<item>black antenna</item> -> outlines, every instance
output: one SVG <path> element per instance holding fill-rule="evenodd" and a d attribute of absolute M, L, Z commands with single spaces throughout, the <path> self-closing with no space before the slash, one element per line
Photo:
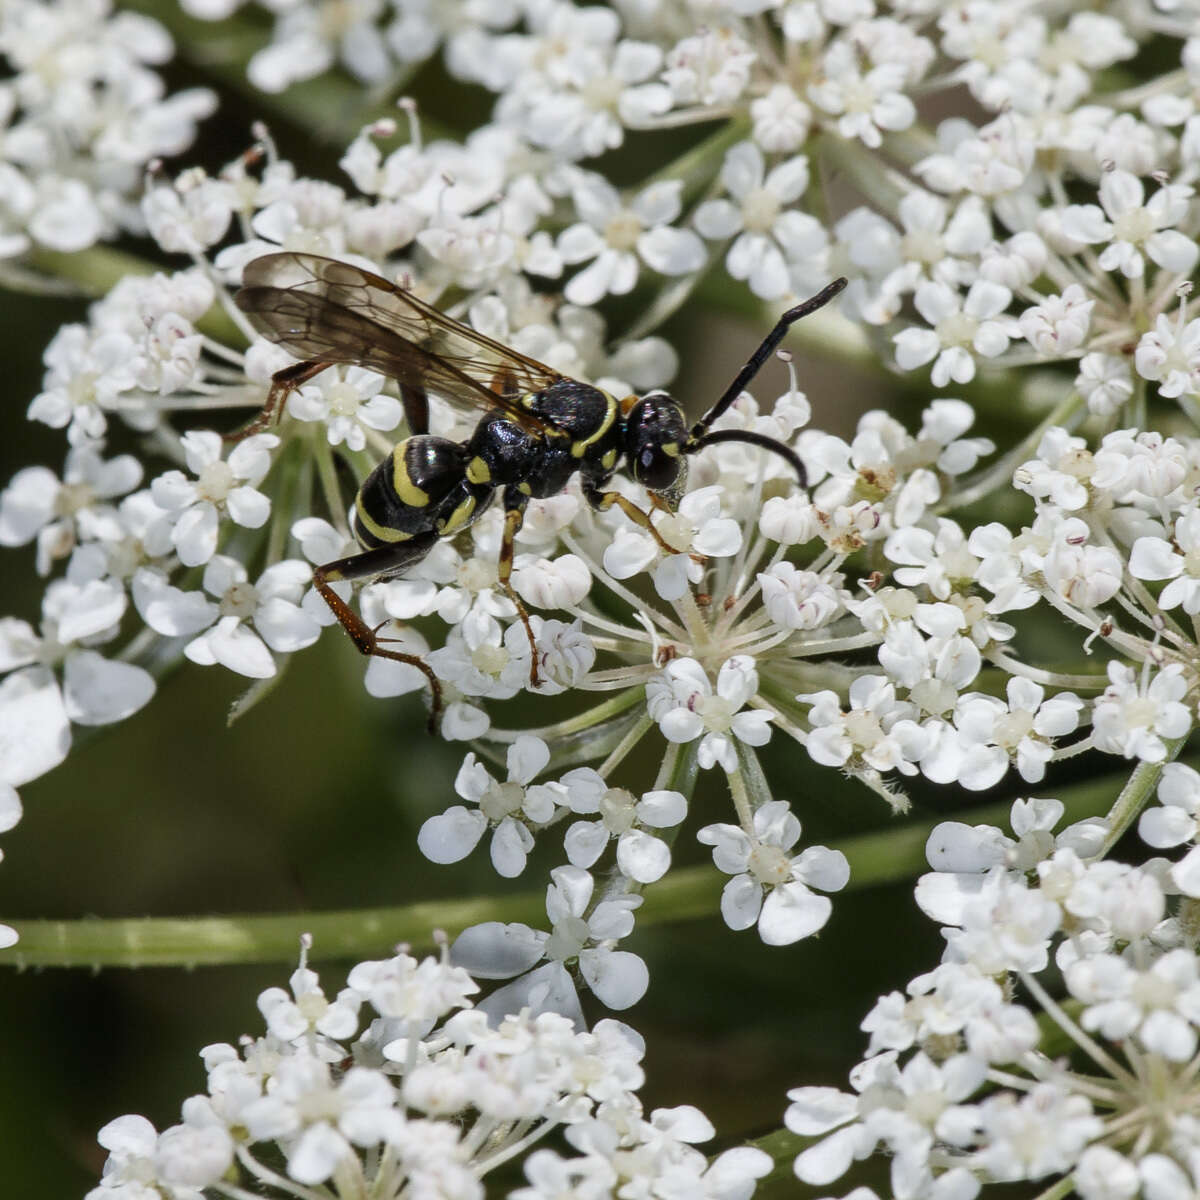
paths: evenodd
<path fill-rule="evenodd" d="M 807 473 L 803 463 L 794 450 L 779 440 L 752 431 L 732 430 L 722 430 L 709 433 L 699 440 L 690 443 L 689 452 L 699 450 L 705 446 L 723 442 L 744 442 L 769 450 L 787 461 L 796 472 L 800 487 L 807 487 Z"/>
<path fill-rule="evenodd" d="M 848 285 L 848 279 L 840 276 L 814 296 L 785 312 L 715 405 L 693 426 L 689 437 L 688 452 L 718 440 L 723 441 L 740 440 L 762 445 L 789 459 L 800 475 L 803 487 L 804 471 L 799 461 L 789 449 L 772 440 L 735 431 L 726 431 L 706 435 L 710 425 L 727 410 L 753 379 L 779 344 L 792 324 L 826 305 Z"/>

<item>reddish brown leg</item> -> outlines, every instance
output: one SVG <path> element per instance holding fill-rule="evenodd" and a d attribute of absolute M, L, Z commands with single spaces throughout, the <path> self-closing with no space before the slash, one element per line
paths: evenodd
<path fill-rule="evenodd" d="M 385 648 L 383 644 L 391 639 L 377 637 L 377 629 L 372 629 L 330 586 L 331 582 L 389 574 L 420 561 L 439 539 L 432 531 L 395 544 L 382 546 L 356 555 L 315 567 L 313 573 L 314 585 L 359 651 L 366 656 L 377 656 L 413 665 L 425 675 L 430 685 L 432 698 L 429 728 L 434 733 L 442 710 L 442 691 L 440 682 L 433 670 L 420 656 Z"/>
<path fill-rule="evenodd" d="M 510 582 L 513 562 L 515 537 L 523 522 L 526 497 L 519 496 L 518 501 L 506 509 L 504 530 L 498 566 L 499 584 L 516 607 L 531 647 L 530 684 L 535 689 L 540 686 L 538 667 L 538 649 L 527 610 Z"/>
<path fill-rule="evenodd" d="M 678 549 L 665 541 L 660 534 L 647 513 L 618 492 L 601 490 L 585 483 L 584 488 L 585 497 L 593 508 L 599 511 L 606 511 L 615 505 L 628 517 L 652 536 L 663 551 L 670 554 L 679 554 Z"/>
<path fill-rule="evenodd" d="M 281 417 L 288 395 L 331 364 L 324 360 L 307 360 L 282 369 L 273 375 L 267 400 L 259 414 L 243 427 L 224 435 L 223 440 L 227 442 L 238 442 L 269 427 Z"/>

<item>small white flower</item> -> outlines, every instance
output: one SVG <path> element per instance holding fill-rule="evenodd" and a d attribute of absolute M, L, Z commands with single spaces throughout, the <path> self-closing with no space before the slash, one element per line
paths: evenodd
<path fill-rule="evenodd" d="M 580 788 L 572 777 L 581 775 L 585 769 L 565 775 L 562 782 L 567 791 L 566 801 L 571 810 L 581 814 L 598 813 L 597 821 L 575 821 L 567 831 L 564 843 L 568 858 L 573 865 L 587 869 L 593 867 L 613 837 L 617 840 L 616 863 L 622 874 L 637 883 L 653 883 L 665 874 L 671 862 L 669 845 L 650 831 L 677 826 L 687 814 L 687 801 L 681 793 L 667 790 L 648 791 L 640 800 L 625 789 L 606 787 L 602 778 L 590 771 L 589 787 Z"/>
<path fill-rule="evenodd" d="M 335 1001 L 329 1002 L 319 985 L 319 978 L 314 971 L 302 966 L 294 971 L 289 981 L 291 994 L 279 987 L 268 988 L 259 995 L 257 1003 L 270 1033 L 284 1041 L 306 1046 L 316 1033 L 331 1039 L 350 1039 L 358 1029 L 358 1011 L 363 997 L 351 988 L 342 989 Z"/>
<path fill-rule="evenodd" d="M 536 1011 L 552 1010 L 583 1019 L 578 997 L 567 964 L 577 965 L 580 974 L 599 1000 L 613 1010 L 628 1008 L 644 996 L 650 978 L 645 963 L 634 953 L 617 949 L 618 942 L 634 930 L 634 912 L 643 903 L 640 896 L 615 894 L 593 903 L 594 880 L 588 872 L 575 866 L 561 866 L 550 871 L 552 882 L 547 891 L 547 914 L 551 927 L 549 934 L 523 925 L 489 922 L 466 929 L 451 946 L 452 959 L 480 978 L 518 978 L 491 994 L 479 1008 L 494 1015 L 515 1011 L 528 1005 Z"/>
<path fill-rule="evenodd" d="M 27 408 L 28 419 L 40 421 L 53 428 L 67 428 L 71 443 L 76 444 L 103 437 L 107 427 L 106 412 L 118 410 L 124 394 L 134 388 L 137 374 L 135 345 L 131 337 L 122 331 L 111 329 L 94 329 L 81 325 L 65 325 L 52 339 L 43 356 L 47 371 L 42 390 Z"/>
<path fill-rule="evenodd" d="M 1138 831 L 1142 840 L 1155 849 L 1166 849 L 1192 842 L 1185 856 L 1171 866 L 1171 880 L 1185 896 L 1194 897 L 1200 895 L 1200 850 L 1196 845 L 1200 840 L 1200 775 L 1190 767 L 1178 762 L 1165 765 L 1157 793 L 1161 806 L 1146 809 L 1140 817 Z"/>
<path fill-rule="evenodd" d="M 1068 357 L 1083 344 L 1087 336 L 1095 300 L 1088 298 L 1081 285 L 1071 284 L 1058 296 L 1051 296 L 1023 313 L 1018 321 L 1021 334 L 1042 355 L 1048 358 Z"/>
<path fill-rule="evenodd" d="M 1135 1036 L 1144 1049 L 1171 1062 L 1185 1062 L 1195 1053 L 1197 1042 L 1196 1023 L 1200 1021 L 1200 974 L 1193 951 L 1181 948 L 1169 951 L 1143 970 L 1114 954 L 1094 954 L 1072 964 L 1065 973 L 1066 984 L 1074 998 L 1084 1004 L 1082 1026 L 1089 1031 L 1098 1031 L 1113 1041 Z"/>
<path fill-rule="evenodd" d="M 679 41 L 667 54 L 663 78 L 671 92 L 675 104 L 696 104 L 707 107 L 731 104 L 740 96 L 749 81 L 751 68 L 757 57 L 755 51 L 739 36 L 727 29 L 715 28 Z"/>
<path fill-rule="evenodd" d="M 916 763 L 926 751 L 930 737 L 913 718 L 919 715 L 914 705 L 896 699 L 894 685 L 884 676 L 860 676 L 851 683 L 849 691 L 850 708 L 844 711 L 835 692 L 829 691 L 797 697 L 813 702 L 808 716 L 812 727 L 806 746 L 812 760 L 823 765 L 843 767 L 857 759 L 876 771 L 898 770 L 909 775 L 918 773 Z"/>
<path fill-rule="evenodd" d="M 762 590 L 764 606 L 772 621 L 784 629 L 797 630 L 814 630 L 828 624 L 844 611 L 844 593 L 816 573 L 801 570 L 791 563 L 782 562 L 757 577 Z"/>
<path fill-rule="evenodd" d="M 752 657 L 739 655 L 726 660 L 719 672 L 715 691 L 702 665 L 692 658 L 676 658 L 647 682 L 647 706 L 651 717 L 658 722 L 661 732 L 670 742 L 685 743 L 701 738 L 698 754 L 699 765 L 706 770 L 719 763 L 724 771 L 737 770 L 736 742 L 741 741 L 750 746 L 763 746 L 770 738 L 772 713 L 758 709 L 742 711 L 744 705 L 758 693 L 758 677 Z"/>
<path fill-rule="evenodd" d="M 1128 278 L 1142 277 L 1145 270 L 1143 254 L 1172 274 L 1188 275 L 1200 255 L 1200 250 L 1195 241 L 1173 227 L 1185 218 L 1192 189 L 1184 185 L 1164 185 L 1144 204 L 1144 188 L 1137 177 L 1122 169 L 1104 172 L 1100 182 L 1099 197 L 1103 211 L 1095 205 L 1069 206 L 1063 214 L 1063 229 L 1070 237 L 1087 244 L 1109 243 L 1099 256 L 1099 266 L 1104 270 L 1119 270 Z"/>
<path fill-rule="evenodd" d="M 345 444 L 348 450 L 356 452 L 364 450 L 367 429 L 386 432 L 396 428 L 404 417 L 403 407 L 399 400 L 379 393 L 386 381 L 383 376 L 356 366 L 350 366 L 343 371 L 333 368 L 322 372 L 313 383 L 305 385 L 290 394 L 287 405 L 288 414 L 300 421 L 325 421 L 329 445 Z"/>
<path fill-rule="evenodd" d="M 1156 319 L 1154 329 L 1142 335 L 1135 351 L 1135 366 L 1138 373 L 1144 378 L 1158 383 L 1158 393 L 1167 398 L 1200 395 L 1200 318 L 1184 323 L 1184 310 L 1181 305 L 1179 318 L 1174 324 L 1166 314 L 1160 314 Z"/>
<path fill-rule="evenodd" d="M 1134 390 L 1129 363 L 1125 358 L 1100 352 L 1091 352 L 1084 355 L 1079 363 L 1079 373 L 1075 380 L 1075 386 L 1085 398 L 1090 412 L 1098 416 L 1109 416 L 1130 399 Z"/>
<path fill-rule="evenodd" d="M 705 260 L 703 244 L 694 232 L 672 226 L 682 210 L 682 181 L 676 180 L 653 184 L 624 204 L 617 190 L 599 175 L 589 173 L 579 176 L 572 193 L 576 210 L 584 220 L 568 227 L 558 238 L 558 250 L 565 263 L 572 265 L 591 260 L 591 264 L 569 280 L 563 292 L 569 302 L 583 306 L 593 305 L 607 294 L 626 295 L 636 284 L 640 259 L 662 275 L 678 275 L 697 270 Z"/>
<path fill-rule="evenodd" d="M 986 358 L 997 357 L 1005 351 L 1016 330 L 1015 322 L 1001 316 L 1011 300 L 1011 291 L 1002 285 L 980 280 L 971 285 L 965 299 L 944 283 L 928 280 L 917 288 L 914 299 L 917 310 L 932 328 L 924 329 L 913 327 L 894 335 L 897 365 L 907 371 L 934 360 L 931 377 L 935 387 L 945 387 L 949 382 L 968 383 L 974 378 L 976 368 L 973 353 Z"/>
<path fill-rule="evenodd" d="M 494 779 L 472 753 L 467 754 L 454 784 L 457 794 L 477 807 L 452 806 L 443 813 L 425 820 L 418 837 L 418 845 L 425 856 L 435 863 L 453 863 L 469 855 L 490 826 L 494 831 L 491 843 L 491 860 L 498 874 L 505 877 L 519 876 L 535 841 L 528 825 L 540 826 L 550 822 L 561 802 L 561 794 L 544 785 L 529 787 L 533 779 L 545 769 L 551 754 L 546 744 L 536 737 L 521 735 L 510 747 L 507 754 L 508 778 L 503 784 Z"/>
<path fill-rule="evenodd" d="M 1161 608 L 1169 609 L 1181 606 L 1190 617 L 1200 613 L 1200 509 L 1190 509 L 1177 518 L 1174 529 L 1174 544 L 1158 537 L 1140 537 L 1134 543 L 1130 553 L 1129 570 L 1132 575 L 1143 580 L 1169 580 L 1158 598 Z"/>
<path fill-rule="evenodd" d="M 1184 736 L 1192 724 L 1191 710 L 1182 702 L 1188 691 L 1181 665 L 1171 664 L 1154 673 L 1147 684 L 1148 671 L 1140 684 L 1132 668 L 1114 660 L 1108 665 L 1109 687 L 1096 701 L 1093 717 L 1093 740 L 1098 750 L 1148 762 L 1161 762 L 1167 754 L 1165 741 Z"/>
<path fill-rule="evenodd" d="M 239 442 L 223 460 L 221 435 L 208 431 L 193 431 L 183 435 L 181 440 L 193 480 L 180 471 L 169 471 L 153 480 L 150 488 L 155 501 L 168 515 L 170 541 L 186 567 L 206 564 L 216 551 L 222 515 L 226 515 L 236 524 L 253 529 L 261 528 L 270 514 L 270 499 L 256 488 L 271 467 L 270 451 L 280 443 L 274 434 L 257 434 Z"/>
<path fill-rule="evenodd" d="M 882 63 L 864 72 L 860 71 L 857 53 L 849 41 L 836 41 L 822 59 L 822 80 L 810 86 L 808 96 L 815 106 L 838 117 L 837 130 L 842 137 L 859 139 L 869 148 L 878 148 L 882 143 L 882 131 L 898 131 L 912 126 L 917 111 L 910 98 L 901 90 L 908 81 L 908 71 L 902 63 Z"/>
<path fill-rule="evenodd" d="M 751 101 L 750 111 L 753 122 L 754 141 L 768 153 L 794 153 L 801 149 L 808 136 L 811 120 L 811 109 L 786 83 L 774 83 L 766 94 Z"/>
<path fill-rule="evenodd" d="M 786 801 L 769 801 L 756 809 L 752 834 L 730 824 L 708 825 L 697 833 L 698 840 L 713 847 L 714 862 L 722 871 L 735 876 L 724 887 L 721 904 L 722 914 L 729 928 L 741 930 L 757 924 L 760 937 L 768 945 L 787 945 L 812 935 L 825 925 L 832 911 L 832 901 L 813 892 L 812 887 L 826 892 L 842 890 L 849 878 L 849 867 L 843 854 L 820 846 L 808 847 L 795 857 L 789 853 L 800 837 L 801 826 Z"/>
<path fill-rule="evenodd" d="M 205 565 L 203 587 L 217 602 L 201 604 L 194 593 L 182 592 L 143 572 L 140 611 L 169 637 L 192 632 L 194 622 L 216 622 L 186 645 L 183 653 L 197 665 L 221 665 L 240 674 L 259 679 L 274 677 L 277 667 L 271 652 L 289 654 L 316 642 L 322 626 L 301 606 L 302 598 L 312 579 L 309 565 L 298 560 L 285 560 L 268 567 L 254 584 L 250 584 L 244 565 L 229 556 L 216 555 Z"/>
<path fill-rule="evenodd" d="M 336 1081 L 330 1065 L 305 1052 L 280 1059 L 274 1073 L 270 1092 L 246 1106 L 243 1113 L 246 1129 L 254 1140 L 284 1138 L 288 1144 L 287 1167 L 289 1175 L 299 1183 L 313 1185 L 322 1183 L 355 1154 L 354 1146 L 366 1148 L 382 1143 L 398 1128 L 402 1119 L 394 1104 L 395 1096 L 391 1085 L 381 1072 L 354 1066 Z"/>
<path fill-rule="evenodd" d="M 726 268 L 735 279 L 745 280 L 756 295 L 769 300 L 783 296 L 791 286 L 791 270 L 796 263 L 820 257 L 826 238 L 815 219 L 794 207 L 809 185 L 808 159 L 801 154 L 780 163 L 767 172 L 762 151 L 752 142 L 742 142 L 727 151 L 720 179 L 731 200 L 719 199 L 703 202 L 695 214 L 696 227 L 703 236 L 711 240 L 734 238 L 727 255 Z"/>

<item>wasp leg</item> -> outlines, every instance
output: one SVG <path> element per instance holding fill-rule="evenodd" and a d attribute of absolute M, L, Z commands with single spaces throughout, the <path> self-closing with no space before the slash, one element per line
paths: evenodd
<path fill-rule="evenodd" d="M 536 688 L 540 686 L 538 670 L 538 649 L 527 610 L 510 582 L 514 555 L 514 542 L 523 522 L 527 497 L 510 488 L 505 495 L 505 521 L 498 566 L 498 573 L 500 586 L 515 606 L 524 627 L 531 649 L 530 686 Z"/>
<path fill-rule="evenodd" d="M 429 433 L 429 411 L 428 396 L 424 388 L 412 384 L 400 383 L 398 388 L 411 435 L 424 435 Z"/>
<path fill-rule="evenodd" d="M 520 394 L 516 379 L 511 370 L 500 366 L 493 375 L 489 388 L 498 395 L 507 398 L 513 398 Z"/>
<path fill-rule="evenodd" d="M 674 555 L 680 553 L 679 549 L 666 542 L 652 522 L 650 515 L 619 493 L 614 491 L 602 491 L 593 485 L 585 483 L 583 487 L 584 494 L 590 505 L 598 511 L 606 511 L 615 505 L 630 519 L 649 533 L 664 552 Z"/>
<path fill-rule="evenodd" d="M 265 429 L 276 421 L 282 413 L 287 397 L 295 390 L 331 364 L 324 360 L 307 360 L 282 369 L 273 375 L 267 400 L 259 414 L 243 427 L 223 436 L 224 442 L 238 442 Z"/>
<path fill-rule="evenodd" d="M 435 732 L 442 707 L 442 691 L 440 682 L 434 672 L 420 656 L 384 648 L 380 643 L 389 640 L 377 638 L 377 630 L 371 628 L 330 586 L 333 582 L 391 574 L 416 563 L 426 556 L 438 540 L 437 533 L 431 532 L 417 535 L 403 542 L 381 546 L 361 553 L 315 567 L 313 571 L 314 585 L 359 651 L 366 656 L 379 656 L 415 666 L 425 675 L 430 684 L 432 696 L 430 731 Z"/>

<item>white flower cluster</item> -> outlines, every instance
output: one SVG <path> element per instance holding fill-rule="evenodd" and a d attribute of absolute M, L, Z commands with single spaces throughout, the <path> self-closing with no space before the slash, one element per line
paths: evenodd
<path fill-rule="evenodd" d="M 1012 811 L 1012 837 L 993 827 L 947 823 L 934 830 L 926 851 L 935 872 L 920 879 L 916 901 L 943 929 L 946 946 L 941 964 L 879 1000 L 861 1025 L 870 1036 L 867 1057 L 851 1071 L 852 1093 L 821 1086 L 794 1089 L 785 1119 L 791 1131 L 815 1140 L 794 1160 L 797 1176 L 822 1189 L 843 1176 L 857 1162 L 883 1150 L 890 1154 L 891 1196 L 914 1198 L 974 1197 L 984 1184 L 1035 1181 L 1050 1194 L 1075 1194 L 1086 1200 L 1182 1200 L 1195 1194 L 1200 1132 L 1196 1122 L 1195 1064 L 1200 1041 L 1200 970 L 1190 934 L 1189 900 L 1177 900 L 1183 882 L 1192 882 L 1200 777 L 1188 767 L 1168 765 L 1160 790 L 1163 807 L 1145 812 L 1141 830 L 1153 846 L 1192 845 L 1187 856 L 1175 864 L 1158 859 L 1140 868 L 1096 858 L 1108 831 L 1105 821 L 1085 820 L 1054 834 L 1065 808 L 1056 800 L 1018 801 Z M 1053 973 L 1060 972 L 1069 1002 L 1053 1000 Z M 876 1196 L 869 1188 L 854 1189 L 855 1200 Z"/>
<path fill-rule="evenodd" d="M 51 5 L 34 0 L 7 0 L 0 10 L 0 55 L 7 67 L 0 89 L 0 260 L 17 260 L 35 246 L 63 252 L 78 251 L 124 231 L 144 231 L 137 203 L 146 166 L 161 156 L 180 154 L 193 142 L 197 123 L 215 110 L 216 96 L 206 88 L 192 88 L 168 96 L 162 78 L 152 69 L 172 58 L 172 38 L 155 19 L 129 11 L 114 12 L 111 0 L 66 0 Z"/>
<path fill-rule="evenodd" d="M 103 1126 L 98 1141 L 109 1152 L 101 1184 L 88 1193 L 88 1200 L 187 1200 L 230 1195 L 421 1195 L 457 1200 L 483 1200 L 487 1175 L 521 1155 L 528 1185 L 509 1194 L 522 1200 L 548 1200 L 568 1194 L 602 1199 L 626 1195 L 633 1181 L 648 1194 L 731 1200 L 750 1196 L 772 1160 L 752 1146 L 730 1149 L 710 1160 L 694 1146 L 714 1137 L 713 1125 L 690 1105 L 645 1113 L 636 1092 L 643 1081 L 643 1042 L 633 1029 L 610 1019 L 585 1033 L 560 1014 L 515 1012 L 494 1023 L 469 1000 L 479 987 L 465 971 L 442 958 L 415 959 L 402 952 L 392 959 L 360 963 L 350 971 L 347 986 L 331 1001 L 304 961 L 290 978 L 290 991 L 270 987 L 258 997 L 267 1032 L 258 1037 L 203 1048 L 208 1091 L 183 1101 L 180 1123 L 159 1132 L 145 1116 L 124 1115 Z M 530 1149 L 558 1129 L 570 1149 Z"/>

